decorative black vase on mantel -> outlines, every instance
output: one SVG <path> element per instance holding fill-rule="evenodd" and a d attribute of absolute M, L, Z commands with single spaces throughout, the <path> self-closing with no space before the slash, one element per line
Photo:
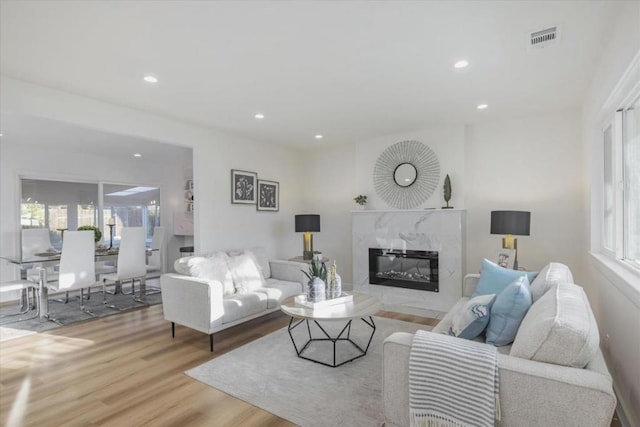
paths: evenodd
<path fill-rule="evenodd" d="M 449 201 L 451 200 L 451 196 L 452 192 L 451 183 L 449 175 L 447 174 L 444 181 L 443 191 L 444 195 L 444 199 L 446 203 L 446 206 L 441 208 L 444 209 L 452 209 L 453 207 L 454 206 L 449 206 Z"/>

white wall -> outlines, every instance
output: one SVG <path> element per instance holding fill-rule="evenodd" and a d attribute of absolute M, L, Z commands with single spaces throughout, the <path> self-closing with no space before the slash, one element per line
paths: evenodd
<path fill-rule="evenodd" d="M 320 250 L 332 261 L 336 260 L 337 270 L 345 284 L 345 290 L 350 290 L 352 281 L 351 220 L 350 212 L 357 206 L 353 199 L 357 194 L 355 184 L 355 145 L 350 144 L 339 146 L 309 150 L 304 153 L 303 170 L 301 176 L 303 180 L 303 203 L 298 213 L 316 213 L 321 215 L 321 232 L 314 234 L 314 250 Z M 297 232 L 295 246 L 297 255 L 302 255 L 302 234 Z"/>
<path fill-rule="evenodd" d="M 299 254 L 298 237 L 294 231 L 294 215 L 301 205 L 302 173 L 299 153 L 293 150 L 222 134 L 216 134 L 208 144 L 199 144 L 194 151 L 194 185 L 196 205 L 196 246 L 202 251 L 260 246 L 266 247 L 270 256 L 287 259 Z M 237 169 L 259 173 L 257 178 L 279 182 L 280 196 L 279 200 L 280 208 L 279 212 L 257 211 L 255 205 L 231 204 L 231 169 Z"/>
<path fill-rule="evenodd" d="M 431 197 L 415 209 L 426 208 L 439 208 L 445 205 L 443 197 L 443 185 L 446 174 L 449 174 L 452 185 L 452 198 L 449 205 L 458 208 L 464 208 L 465 183 L 464 178 L 464 126 L 439 126 L 417 131 L 384 136 L 356 142 L 356 194 L 363 194 L 368 196 L 367 209 L 393 209 L 374 193 L 373 172 L 376 161 L 382 152 L 390 146 L 398 142 L 406 140 L 417 140 L 430 147 L 439 159 L 441 174 L 439 183 Z"/>
<path fill-rule="evenodd" d="M 483 257 L 490 258 L 501 245 L 502 236 L 490 234 L 490 211 L 495 210 L 523 210 L 531 212 L 531 227 L 530 236 L 518 236 L 518 260 L 520 266 L 533 271 L 539 270 L 550 261 L 557 261 L 569 265 L 579 283 L 585 276 L 582 270 L 583 253 L 586 246 L 585 227 L 583 215 L 585 184 L 583 180 L 583 165 L 580 159 L 579 111 L 575 110 L 541 117 L 499 121 L 468 127 L 465 148 L 465 169 L 467 221 L 467 272 L 478 272 Z"/>
<path fill-rule="evenodd" d="M 582 252 L 588 275 L 583 284 L 591 302 L 599 326 L 603 351 L 614 380 L 614 387 L 621 407 L 630 426 L 640 425 L 640 322 L 640 293 L 637 289 L 639 280 L 637 273 L 626 280 L 614 270 L 602 265 L 588 254 L 588 247 Z M 589 90 L 585 95 L 581 126 L 582 131 L 581 150 L 584 155 L 585 168 L 584 181 L 590 184 L 590 194 L 582 209 L 590 226 L 585 228 L 585 240 L 591 243 L 591 249 L 599 249 L 600 238 L 597 218 L 601 212 L 602 164 L 601 123 L 619 107 L 614 102 L 629 93 L 627 88 L 619 87 L 620 93 L 614 93 L 617 84 L 635 60 L 635 73 L 628 76 L 631 85 L 640 84 L 640 68 L 638 64 L 640 52 L 640 2 L 625 2 L 623 10 L 600 60 Z M 634 288 L 629 280 L 635 281 Z"/>

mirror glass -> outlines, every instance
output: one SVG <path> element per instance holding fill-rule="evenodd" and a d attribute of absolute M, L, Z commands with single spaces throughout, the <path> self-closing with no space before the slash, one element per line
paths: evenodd
<path fill-rule="evenodd" d="M 402 163 L 397 166 L 394 172 L 394 179 L 397 185 L 403 187 L 407 187 L 412 185 L 415 181 L 417 177 L 417 171 L 414 165 L 410 163 Z"/>

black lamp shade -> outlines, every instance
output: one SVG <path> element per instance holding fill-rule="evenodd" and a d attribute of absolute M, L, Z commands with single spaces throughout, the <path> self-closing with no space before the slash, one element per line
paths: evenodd
<path fill-rule="evenodd" d="M 314 214 L 305 214 L 303 215 L 295 215 L 295 232 L 320 232 L 320 215 Z"/>
<path fill-rule="evenodd" d="M 528 236 L 530 233 L 530 212 L 526 211 L 491 211 L 491 234 L 508 235 L 507 234 Z"/>

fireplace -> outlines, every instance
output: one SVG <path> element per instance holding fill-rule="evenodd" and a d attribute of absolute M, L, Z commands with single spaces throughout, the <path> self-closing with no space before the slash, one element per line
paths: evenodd
<path fill-rule="evenodd" d="M 438 269 L 438 251 L 410 250 L 387 250 L 376 248 L 369 248 L 369 284 L 405 288 L 435 292 L 439 292 Z"/>

